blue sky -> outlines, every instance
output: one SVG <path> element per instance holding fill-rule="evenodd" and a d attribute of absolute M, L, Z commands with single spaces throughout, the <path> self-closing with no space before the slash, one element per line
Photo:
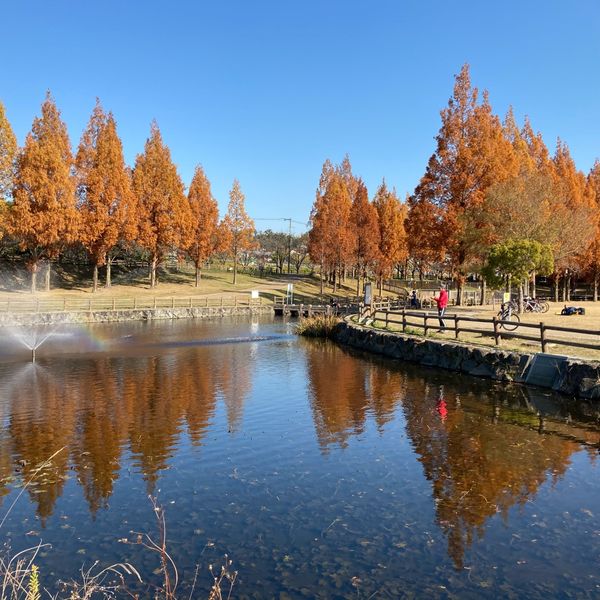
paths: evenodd
<path fill-rule="evenodd" d="M 106 109 L 115 113 L 127 160 L 131 165 L 147 139 L 151 120 L 156 118 L 186 186 L 197 163 L 203 164 L 221 208 L 225 212 L 233 178 L 239 179 L 250 215 L 255 218 L 289 218 L 307 221 L 324 159 L 340 162 L 348 152 L 356 174 L 363 177 L 372 195 L 383 177 L 403 196 L 414 189 L 434 148 L 440 113 L 451 93 L 454 75 L 468 61 L 474 85 L 488 89 L 494 110 L 503 115 L 511 103 L 519 120 L 527 114 L 553 151 L 557 135 L 567 142 L 579 168 L 587 172 L 600 152 L 600 4 L 597 0 L 555 1 L 472 1 L 334 0 L 145 1 L 5 0 L 2 7 L 0 98 L 21 144 L 49 88 L 68 126 L 72 144 L 76 146 L 98 95 Z M 285 221 L 260 221 L 257 227 L 286 230 Z"/>

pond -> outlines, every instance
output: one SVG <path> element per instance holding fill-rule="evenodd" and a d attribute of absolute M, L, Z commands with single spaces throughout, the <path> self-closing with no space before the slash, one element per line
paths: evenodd
<path fill-rule="evenodd" d="M 199 563 L 194 597 L 206 597 L 211 584 L 208 564 L 218 566 L 227 553 L 238 573 L 233 598 L 494 598 L 597 597 L 600 592 L 600 484 L 598 411 L 589 404 L 578 410 L 546 392 L 466 377 L 357 353 L 328 342 L 298 339 L 289 323 L 263 318 L 257 320 L 173 321 L 63 328 L 40 345 L 34 364 L 19 332 L 5 333 L 0 344 L 0 479 L 2 538 L 13 553 L 43 541 L 38 557 L 42 584 L 53 591 L 57 581 L 78 577 L 79 570 L 128 560 L 150 585 L 159 582 L 159 556 L 136 543 L 138 533 L 160 537 L 150 495 L 164 509 L 168 550 L 178 568 L 180 597 L 187 598 Z"/>

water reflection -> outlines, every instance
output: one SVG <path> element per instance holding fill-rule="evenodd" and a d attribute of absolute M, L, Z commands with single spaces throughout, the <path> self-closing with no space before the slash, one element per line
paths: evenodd
<path fill-rule="evenodd" d="M 147 493 L 153 493 L 161 472 L 166 469 L 184 428 L 194 445 L 200 445 L 215 411 L 217 400 L 223 399 L 230 431 L 236 430 L 242 418 L 244 401 L 251 389 L 252 362 L 245 347 L 229 345 L 216 355 L 204 346 L 188 351 L 130 358 L 101 356 L 72 362 L 71 367 L 55 369 L 50 365 L 29 364 L 10 374 L 6 373 L 4 411 L 8 427 L 3 429 L 0 450 L 1 493 L 5 495 L 15 473 L 24 482 L 30 480 L 47 458 L 64 447 L 37 475 L 28 487 L 28 492 L 43 522 L 50 516 L 66 480 L 74 474 L 82 488 L 92 514 L 107 504 L 120 470 L 125 449 L 131 458 L 133 468 L 140 471 L 147 483 Z"/>
<path fill-rule="evenodd" d="M 307 345 L 306 351 L 307 373 L 310 392 L 309 396 L 319 446 L 324 453 L 328 452 L 330 445 L 335 444 L 343 448 L 347 446 L 349 437 L 360 434 L 364 431 L 367 418 L 372 415 L 378 430 L 382 432 L 386 422 L 390 421 L 398 404 L 402 401 L 406 384 L 403 372 L 379 368 L 372 362 L 357 360 L 355 356 L 329 343 L 314 342 Z"/>
<path fill-rule="evenodd" d="M 595 426 L 576 425 L 561 417 L 561 405 L 545 394 L 517 386 L 501 387 L 491 391 L 488 381 L 468 380 L 467 391 L 458 392 L 430 383 L 455 377 L 428 371 L 429 379 L 406 376 L 411 367 L 395 369 L 381 361 L 361 355 L 363 360 L 357 361 L 356 354 L 325 343 L 318 348 L 314 346 L 307 351 L 307 369 L 310 384 L 312 408 L 318 442 L 324 453 L 333 445 L 347 448 L 349 437 L 363 434 L 370 414 L 380 431 L 400 404 L 406 419 L 406 430 L 427 478 L 431 483 L 437 524 L 448 539 L 448 553 L 458 570 L 463 568 L 465 551 L 476 538 L 483 536 L 487 520 L 498 513 L 506 520 L 510 508 L 532 499 L 540 486 L 549 478 L 555 482 L 564 474 L 570 463 L 570 456 L 586 444 L 591 457 L 595 457 L 600 446 L 600 434 Z M 539 409 L 552 412 L 547 417 Z"/>
<path fill-rule="evenodd" d="M 50 529 L 60 498 L 81 489 L 90 514 L 100 522 L 111 512 L 109 501 L 132 484 L 128 472 L 139 474 L 146 493 L 154 493 L 165 479 L 182 487 L 172 494 L 179 510 L 170 524 L 180 540 L 191 531 L 210 531 L 211 539 L 221 539 L 235 551 L 237 560 L 271 596 L 285 590 L 317 596 L 323 581 L 333 582 L 342 597 L 357 592 L 351 578 L 360 576 L 367 596 L 382 587 L 381 577 L 395 578 L 387 594 L 404 589 L 407 571 L 414 570 L 413 591 L 420 581 L 458 585 L 444 569 L 464 575 L 473 547 L 486 548 L 484 539 L 500 520 L 507 527 L 540 495 L 545 483 L 558 489 L 583 448 L 591 462 L 597 459 L 600 438 L 595 407 L 580 415 L 543 392 L 486 382 L 382 360 L 346 350 L 329 343 L 263 337 L 263 341 L 221 344 L 176 343 L 180 332 L 159 327 L 154 330 L 135 330 L 145 343 L 130 348 L 41 360 L 36 364 L 0 365 L 0 418 L 0 496 L 32 479 L 26 491 L 40 521 Z M 436 554 L 432 522 L 446 550 Z M 184 339 L 193 340 L 215 332 L 191 330 Z M 179 550 L 188 561 L 197 540 Z M 48 457 L 63 448 L 46 467 L 37 472 Z M 252 334 L 263 333 L 263 325 L 256 324 Z M 481 561 L 490 564 L 495 548 Z M 104 537 L 118 538 L 110 528 Z M 568 495 L 557 491 L 553 501 Z"/>

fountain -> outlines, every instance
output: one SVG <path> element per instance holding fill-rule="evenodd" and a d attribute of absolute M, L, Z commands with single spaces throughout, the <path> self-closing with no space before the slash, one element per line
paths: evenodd
<path fill-rule="evenodd" d="M 35 364 L 36 358 L 36 352 L 39 347 L 52 337 L 64 336 L 68 336 L 71 334 L 57 333 L 54 328 L 47 329 L 49 330 L 40 331 L 36 328 L 27 331 L 11 328 L 10 332 L 13 338 L 17 340 L 25 347 L 31 351 L 31 362 Z"/>

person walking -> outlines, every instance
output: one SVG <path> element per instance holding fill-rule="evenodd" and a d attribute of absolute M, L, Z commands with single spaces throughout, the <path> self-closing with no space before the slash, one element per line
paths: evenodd
<path fill-rule="evenodd" d="M 448 303 L 448 293 L 444 286 L 440 285 L 439 295 L 432 297 L 437 304 L 440 329 L 439 328 L 438 332 L 442 332 L 445 328 L 445 323 L 443 319 L 444 314 Z"/>

